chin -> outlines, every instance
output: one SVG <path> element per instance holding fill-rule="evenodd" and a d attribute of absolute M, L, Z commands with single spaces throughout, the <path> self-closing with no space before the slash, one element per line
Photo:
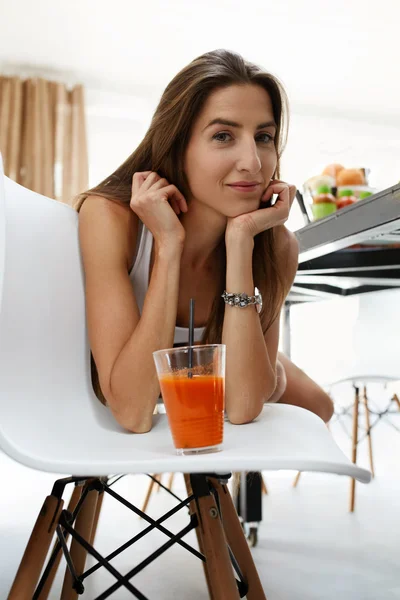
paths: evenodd
<path fill-rule="evenodd" d="M 226 214 L 227 217 L 232 218 L 239 217 L 239 216 L 253 212 L 258 209 L 260 205 L 259 201 L 255 202 L 248 202 L 247 201 L 246 206 L 238 207 L 231 206 L 227 212 L 230 214 Z"/>

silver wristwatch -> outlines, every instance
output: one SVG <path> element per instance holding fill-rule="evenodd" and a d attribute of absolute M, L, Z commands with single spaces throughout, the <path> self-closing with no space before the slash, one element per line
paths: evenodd
<path fill-rule="evenodd" d="M 240 308 L 245 308 L 250 305 L 255 305 L 257 312 L 261 314 L 262 306 L 262 298 L 261 294 L 257 288 L 255 288 L 255 295 L 249 296 L 244 293 L 230 293 L 226 291 L 221 296 L 226 304 Z"/>

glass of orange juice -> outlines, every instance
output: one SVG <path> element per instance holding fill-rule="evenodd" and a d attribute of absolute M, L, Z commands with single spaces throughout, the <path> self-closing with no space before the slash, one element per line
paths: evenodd
<path fill-rule="evenodd" d="M 225 396 L 225 359 L 226 347 L 220 343 L 160 350 L 153 353 L 163 399 L 175 447 L 178 454 L 183 455 L 203 454 L 222 450 Z"/>

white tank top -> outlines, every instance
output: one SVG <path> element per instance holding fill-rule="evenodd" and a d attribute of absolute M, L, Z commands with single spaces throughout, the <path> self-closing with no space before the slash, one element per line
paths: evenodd
<path fill-rule="evenodd" d="M 130 278 L 133 285 L 138 306 L 141 314 L 143 307 L 145 298 L 149 285 L 149 275 L 151 254 L 153 243 L 153 238 L 151 232 L 142 224 L 140 224 L 139 236 L 135 261 L 130 273 Z M 188 344 L 189 334 L 188 328 L 179 327 L 175 327 L 174 344 Z M 204 332 L 204 328 L 194 328 L 194 342 L 200 342 Z"/>

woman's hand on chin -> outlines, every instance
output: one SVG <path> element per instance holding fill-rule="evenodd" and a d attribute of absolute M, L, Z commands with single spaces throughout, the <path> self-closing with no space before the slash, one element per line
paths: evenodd
<path fill-rule="evenodd" d="M 262 196 L 260 206 L 258 210 L 243 214 L 237 217 L 232 218 L 228 218 L 227 226 L 225 236 L 227 242 L 234 239 L 241 238 L 253 238 L 258 234 L 266 230 L 283 224 L 287 221 L 292 204 L 296 194 L 296 187 L 279 180 L 272 180 Z M 278 195 L 277 199 L 274 205 L 267 208 L 263 208 L 263 204 L 270 200 L 274 193 Z"/>

